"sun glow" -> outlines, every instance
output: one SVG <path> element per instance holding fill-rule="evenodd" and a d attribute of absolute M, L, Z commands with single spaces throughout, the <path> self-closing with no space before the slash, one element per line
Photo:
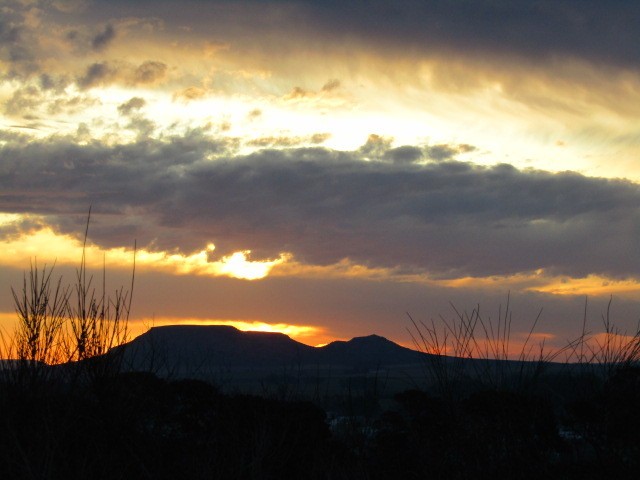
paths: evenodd
<path fill-rule="evenodd" d="M 130 322 L 131 332 L 133 338 L 143 333 L 151 327 L 174 325 L 198 325 L 207 326 L 220 325 L 231 326 L 243 331 L 251 331 L 277 333 L 281 333 L 305 344 L 312 345 L 325 344 L 333 339 L 329 332 L 323 327 L 310 325 L 297 325 L 286 323 L 269 323 L 259 320 L 204 319 L 200 318 L 163 318 L 145 319 L 135 319 Z"/>
<path fill-rule="evenodd" d="M 283 253 L 277 259 L 262 261 L 249 260 L 250 250 L 236 252 L 214 261 L 209 260 L 210 253 L 215 247 L 211 243 L 205 250 L 189 255 L 176 253 L 154 252 L 143 249 L 137 250 L 135 254 L 136 267 L 142 270 L 159 271 L 181 275 L 224 276 L 248 280 L 254 280 L 266 277 L 274 266 L 286 262 L 289 256 Z M 77 265 L 82 255 L 82 243 L 72 236 L 56 233 L 49 226 L 36 231 L 7 238 L 0 242 L 0 264 L 23 269 L 32 259 L 51 264 L 55 262 L 59 265 Z M 103 249 L 94 245 L 88 245 L 85 253 L 88 268 L 102 268 L 105 262 L 111 268 L 131 268 L 134 254 L 132 249 L 119 248 Z M 4 215 L 0 219 L 5 225 L 17 221 L 12 215 Z"/>
<path fill-rule="evenodd" d="M 322 346 L 336 338 L 326 328 L 312 325 L 297 325 L 286 323 L 270 323 L 259 320 L 204 319 L 198 318 L 177 318 L 157 317 L 152 319 L 144 318 L 132 318 L 128 325 L 128 339 L 131 340 L 147 331 L 150 327 L 156 327 L 174 325 L 192 325 L 211 326 L 218 325 L 231 326 L 243 331 L 281 333 L 290 337 L 295 340 L 308 345 L 317 346 Z M 15 312 L 0 312 L 0 355 L 12 348 L 13 333 L 17 325 L 17 316 Z"/>

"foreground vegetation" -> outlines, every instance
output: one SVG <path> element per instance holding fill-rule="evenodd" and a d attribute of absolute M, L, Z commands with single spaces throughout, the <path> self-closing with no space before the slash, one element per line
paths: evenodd
<path fill-rule="evenodd" d="M 17 383 L 12 375 L 0 383 L 0 465 L 5 479 L 102 479 L 133 478 L 168 479 L 234 479 L 333 478 L 358 479 L 429 478 L 437 479 L 488 478 L 536 479 L 543 478 L 635 478 L 640 467 L 640 368 L 631 367 L 618 370 L 604 382 L 590 378 L 558 378 L 562 391 L 573 390 L 574 394 L 561 397 L 554 390 L 525 394 L 502 390 L 479 390 L 451 401 L 422 390 L 411 390 L 396 395 L 392 406 L 369 415 L 352 414 L 333 418 L 313 402 L 224 393 L 202 380 L 163 380 L 150 373 L 122 373 L 75 384 L 51 379 L 38 385 Z"/>

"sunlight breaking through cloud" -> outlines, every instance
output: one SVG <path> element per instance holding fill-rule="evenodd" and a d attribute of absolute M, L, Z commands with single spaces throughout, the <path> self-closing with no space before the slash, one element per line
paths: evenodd
<path fill-rule="evenodd" d="M 209 261 L 209 255 L 215 248 L 213 244 L 209 244 L 206 249 L 190 255 L 177 253 L 157 252 L 141 249 L 135 252 L 136 269 L 162 271 L 182 275 L 223 276 L 248 280 L 254 280 L 266 277 L 274 266 L 284 263 L 289 257 L 282 253 L 278 259 L 263 261 L 249 260 L 250 250 L 235 252 L 214 261 Z M 77 265 L 82 255 L 82 243 L 77 239 L 69 235 L 58 234 L 48 226 L 35 231 L 6 238 L 0 242 L 0 264 L 24 269 L 33 258 L 42 263 L 64 265 Z M 86 249 L 86 256 L 88 268 L 102 268 L 105 262 L 109 268 L 131 268 L 134 256 L 133 249 L 119 248 L 103 249 L 95 245 L 89 244 Z M 7 225 L 17 220 L 20 216 L 3 215 L 0 225 Z"/>

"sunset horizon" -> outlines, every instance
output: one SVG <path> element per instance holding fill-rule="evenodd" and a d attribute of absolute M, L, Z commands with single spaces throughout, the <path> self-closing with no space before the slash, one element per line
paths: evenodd
<path fill-rule="evenodd" d="M 585 333 L 597 340 L 606 330 L 602 317 L 609 312 L 620 336 L 634 335 L 640 313 L 640 123 L 639 6 L 627 1 L 605 6 L 596 1 L 426 2 L 241 1 L 7 0 L 0 9 L 0 328 L 10 333 L 17 322 L 11 288 L 19 288 L 32 262 L 50 267 L 70 285 L 84 251 L 88 269 L 100 286 L 104 266 L 108 292 L 129 284 L 135 250 L 136 275 L 130 323 L 132 336 L 151 325 L 218 324 L 282 333 L 311 346 L 375 333 L 412 349 L 414 323 L 450 322 L 479 308 L 485 321 L 498 320 L 509 302 L 512 354 L 531 339 L 558 350 Z M 84 237 L 89 208 L 92 214 L 85 246 Z"/>

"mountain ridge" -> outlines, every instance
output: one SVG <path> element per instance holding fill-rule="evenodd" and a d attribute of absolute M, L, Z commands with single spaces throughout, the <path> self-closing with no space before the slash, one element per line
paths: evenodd
<path fill-rule="evenodd" d="M 243 331 L 232 326 L 222 325 L 170 325 L 153 328 L 113 351 L 123 353 L 125 362 L 135 369 L 151 367 L 150 360 L 160 361 L 165 364 L 189 365 L 209 368 L 232 367 L 264 368 L 272 367 L 333 365 L 348 368 L 376 368 L 389 365 L 414 364 L 423 361 L 428 355 L 399 345 L 394 342 L 376 334 L 353 338 L 347 341 L 338 340 L 321 347 L 313 347 L 297 341 L 280 332 Z"/>

